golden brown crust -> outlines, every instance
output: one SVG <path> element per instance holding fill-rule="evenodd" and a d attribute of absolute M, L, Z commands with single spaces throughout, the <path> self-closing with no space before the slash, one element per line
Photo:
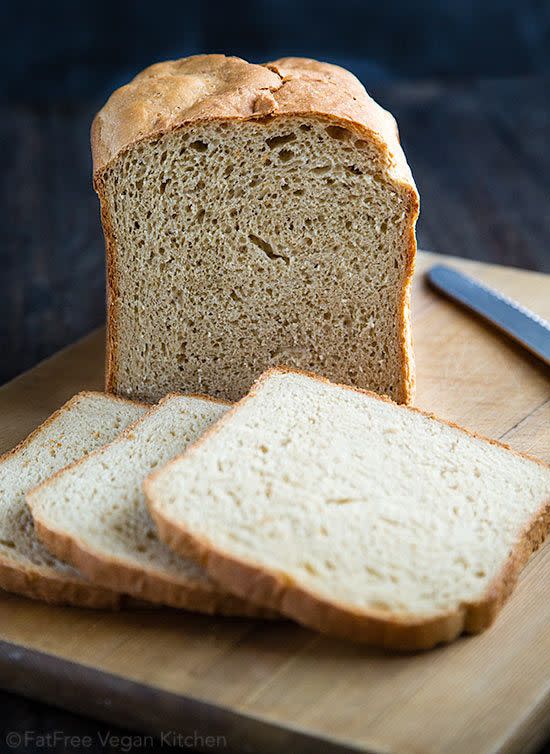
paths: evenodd
<path fill-rule="evenodd" d="M 61 576 L 57 578 L 50 569 L 37 566 L 28 568 L 9 561 L 0 555 L 0 587 L 8 592 L 53 604 L 92 608 L 105 608 L 114 609 L 120 607 L 122 595 L 110 590 L 95 586 L 84 581 Z"/>
<path fill-rule="evenodd" d="M 409 191 L 409 221 L 407 225 L 408 239 L 407 260 L 400 305 L 401 328 L 400 326 L 402 355 L 401 361 L 402 367 L 402 394 L 399 401 L 409 405 L 414 399 L 416 383 L 415 378 L 415 367 L 411 328 L 411 296 L 416 257 L 416 243 L 415 226 L 420 207 L 418 194 L 413 186 Z"/>
<path fill-rule="evenodd" d="M 114 608 L 120 605 L 121 596 L 110 589 L 97 587 L 82 580 L 66 575 L 58 574 L 50 568 L 33 564 L 24 564 L 0 555 L 0 587 L 8 591 L 50 603 L 99 608 Z M 73 406 L 82 398 L 86 396 L 108 397 L 101 393 L 94 391 L 82 391 L 74 396 L 52 414 L 25 438 L 12 449 L 0 456 L 0 464 L 24 449 L 60 415 Z M 144 405 L 126 399 L 109 396 L 109 400 L 114 400 L 135 405 Z"/>
<path fill-rule="evenodd" d="M 115 91 L 93 121 L 91 136 L 95 176 L 108 166 L 117 155 L 139 141 L 167 133 L 185 124 L 208 121 L 264 119 L 270 117 L 305 115 L 322 116 L 362 132 L 364 136 L 378 144 L 390 170 L 398 180 L 414 187 L 412 176 L 399 142 L 397 127 L 393 116 L 371 99 L 355 76 L 338 66 L 302 58 L 285 58 L 263 65 L 251 64 L 239 58 L 220 55 L 198 55 L 155 64 L 141 72 L 128 84 Z"/>
<path fill-rule="evenodd" d="M 489 586 L 483 598 L 476 602 L 462 604 L 458 610 L 427 617 L 422 616 L 388 617 L 379 611 L 361 612 L 318 595 L 296 584 L 285 574 L 259 567 L 222 550 L 215 543 L 188 531 L 183 522 L 174 523 L 164 516 L 161 507 L 157 508 L 151 486 L 152 481 L 179 458 L 175 458 L 166 466 L 150 475 L 143 484 L 148 506 L 162 538 L 176 551 L 183 549 L 202 565 L 216 582 L 239 596 L 278 611 L 304 625 L 330 635 L 394 650 L 413 651 L 432 648 L 438 644 L 451 641 L 463 633 L 477 633 L 489 627 L 515 586 L 520 572 L 530 556 L 542 543 L 550 531 L 550 499 L 544 503 L 527 526 L 501 571 Z M 261 384 L 273 374 L 290 373 L 303 375 L 327 384 L 335 384 L 317 375 L 285 367 L 268 369 L 258 380 L 248 395 L 236 404 L 182 455 L 193 453 L 246 403 L 253 398 Z M 507 445 L 468 430 L 415 407 L 401 406 L 403 410 L 415 412 L 454 428 L 473 438 L 501 447 L 518 456 L 535 462 L 546 468 L 550 467 L 540 460 L 514 450 Z M 393 403 L 388 397 L 346 385 L 337 385 L 341 388 L 363 394 L 384 402 Z"/>
<path fill-rule="evenodd" d="M 50 552 L 63 561 L 71 564 L 84 574 L 94 586 L 109 588 L 120 598 L 123 594 L 128 594 L 150 603 L 214 615 L 265 618 L 277 617 L 274 611 L 240 599 L 239 597 L 219 589 L 213 584 L 208 587 L 196 584 L 185 584 L 175 580 L 170 582 L 164 574 L 133 567 L 122 561 L 96 553 L 79 539 L 67 535 L 55 529 L 50 528 L 37 517 L 35 523 L 37 535 Z"/>
<path fill-rule="evenodd" d="M 116 592 L 125 593 L 149 602 L 210 614 L 249 617 L 279 617 L 271 610 L 240 599 L 230 593 L 221 590 L 213 583 L 184 582 L 170 579 L 164 574 L 153 569 L 147 570 L 130 565 L 122 560 L 99 553 L 82 540 L 50 526 L 41 517 L 39 507 L 33 501 L 33 495 L 46 488 L 62 474 L 79 466 L 89 457 L 85 456 L 57 472 L 27 494 L 27 501 L 32 514 L 37 535 L 49 551 L 61 560 L 74 566 L 97 588 L 104 587 Z M 197 394 L 187 395 L 176 393 L 170 393 L 148 412 L 124 429 L 113 442 L 117 442 L 122 437 L 130 438 L 137 427 L 165 403 L 175 397 L 192 397 L 223 405 L 231 405 L 227 401 Z M 113 443 L 109 443 L 91 452 L 89 456 L 95 456 Z"/>
<path fill-rule="evenodd" d="M 94 120 L 91 135 L 94 170 L 94 184 L 100 199 L 102 223 L 106 242 L 107 286 L 107 347 L 106 390 L 116 392 L 118 383 L 117 282 L 115 239 L 106 197 L 103 174 L 118 156 L 140 141 L 155 138 L 181 127 L 209 121 L 269 121 L 274 118 L 299 116 L 321 118 L 356 132 L 360 138 L 375 144 L 391 180 L 409 195 L 407 214 L 408 256 L 402 286 L 400 317 L 402 378 L 400 400 L 408 404 L 414 396 L 414 364 L 410 334 L 410 292 L 416 252 L 415 225 L 419 210 L 419 198 L 406 158 L 400 145 L 397 127 L 393 116 L 371 99 L 360 82 L 349 72 L 337 66 L 303 58 L 285 58 L 263 65 L 251 64 L 239 58 L 220 55 L 198 55 L 178 60 L 162 62 L 145 69 L 128 84 L 114 92 Z"/>

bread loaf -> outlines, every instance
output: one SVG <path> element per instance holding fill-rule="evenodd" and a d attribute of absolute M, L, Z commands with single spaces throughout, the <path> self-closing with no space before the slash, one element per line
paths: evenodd
<path fill-rule="evenodd" d="M 92 392 L 83 392 L 75 396 L 15 448 L 0 458 L 0 587 L 8 591 L 51 602 L 94 607 L 117 606 L 121 597 L 109 589 L 99 588 L 90 584 L 72 567 L 52 556 L 36 537 L 32 518 L 25 500 L 26 493 L 62 468 L 99 446 L 110 441 L 129 424 L 141 416 L 148 406 Z"/>
<path fill-rule="evenodd" d="M 203 393 L 231 400 L 240 399 L 260 373 L 271 365 L 286 364 L 326 375 L 334 380 L 387 394 L 401 403 L 410 401 L 414 380 L 409 328 L 409 299 L 415 252 L 414 230 L 419 201 L 392 116 L 375 103 L 353 75 L 336 66 L 292 57 L 261 66 L 223 55 L 201 55 L 151 66 L 114 93 L 94 121 L 92 135 L 95 186 L 99 195 L 107 252 L 108 286 L 108 391 L 152 401 L 172 390 Z"/>
<path fill-rule="evenodd" d="M 398 649 L 422 649 L 455 638 L 463 632 L 478 632 L 491 624 L 531 552 L 542 542 L 550 527 L 550 467 L 414 409 L 397 406 L 389 400 L 297 373 L 274 370 L 264 376 L 250 394 L 183 455 L 156 472 L 145 482 L 146 496 L 162 536 L 175 550 L 192 551 L 214 580 L 237 595 L 279 611 L 305 625 L 333 635 Z"/>

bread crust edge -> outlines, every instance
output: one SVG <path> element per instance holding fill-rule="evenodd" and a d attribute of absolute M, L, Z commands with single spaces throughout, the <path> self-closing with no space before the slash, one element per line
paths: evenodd
<path fill-rule="evenodd" d="M 38 537 L 51 553 L 61 560 L 74 566 L 98 589 L 109 588 L 121 599 L 125 594 L 156 606 L 164 606 L 211 615 L 251 618 L 258 617 L 273 617 L 274 611 L 259 605 L 247 602 L 235 594 L 222 591 L 214 581 L 211 589 L 205 589 L 170 580 L 160 574 L 155 574 L 153 569 L 144 569 L 131 565 L 113 557 L 106 558 L 84 544 L 81 539 L 75 538 L 47 525 L 37 517 L 33 516 Z"/>

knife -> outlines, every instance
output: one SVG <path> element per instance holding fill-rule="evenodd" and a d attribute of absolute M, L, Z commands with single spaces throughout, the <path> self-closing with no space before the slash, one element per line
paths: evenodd
<path fill-rule="evenodd" d="M 499 292 L 459 271 L 443 265 L 438 265 L 431 268 L 427 274 L 428 282 L 436 289 L 456 301 L 472 310 L 515 340 L 548 365 L 550 365 L 550 323 L 521 305 Z"/>

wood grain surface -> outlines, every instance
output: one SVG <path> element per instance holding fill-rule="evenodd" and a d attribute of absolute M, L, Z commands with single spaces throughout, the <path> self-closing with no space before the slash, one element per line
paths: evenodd
<path fill-rule="evenodd" d="M 528 752 L 541 743 L 550 727 L 550 553 L 548 544 L 532 558 L 496 624 L 488 632 L 427 653 L 392 655 L 325 638 L 289 623 L 275 624 L 232 619 L 219 620 L 167 610 L 133 610 L 114 613 L 54 607 L 6 594 L 0 595 L 0 684 L 6 688 L 119 723 L 156 732 L 176 726 L 226 736 L 226 750 L 317 752 L 367 751 L 382 754 L 490 754 L 497 752 Z M 418 381 L 417 405 L 505 442 L 550 461 L 550 386 L 548 368 L 472 315 L 426 288 L 422 272 L 440 259 L 423 253 L 419 258 L 413 301 L 413 319 Z M 102 387 L 103 333 L 98 331 L 0 389 L 0 449 L 11 447 L 68 397 L 80 389 Z M 541 274 L 451 259 L 446 261 L 494 286 L 550 319 L 550 278 Z"/>

